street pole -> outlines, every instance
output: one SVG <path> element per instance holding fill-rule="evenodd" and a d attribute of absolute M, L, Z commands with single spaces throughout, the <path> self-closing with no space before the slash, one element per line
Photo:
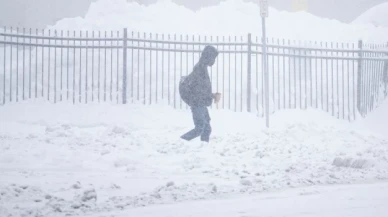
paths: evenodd
<path fill-rule="evenodd" d="M 266 123 L 266 127 L 269 128 L 269 85 L 268 64 L 267 52 L 266 35 L 266 17 L 268 17 L 268 0 L 260 0 L 260 6 L 262 21 L 262 32 L 263 58 L 263 64 L 264 82 L 265 102 L 265 107 Z"/>
<path fill-rule="evenodd" d="M 265 83 L 264 81 L 265 97 L 265 106 L 266 124 L 267 129 L 269 126 L 269 81 L 267 55 L 266 33 L 265 21 L 266 17 L 262 17 L 262 35 L 263 53 L 263 65 L 264 75 Z"/>

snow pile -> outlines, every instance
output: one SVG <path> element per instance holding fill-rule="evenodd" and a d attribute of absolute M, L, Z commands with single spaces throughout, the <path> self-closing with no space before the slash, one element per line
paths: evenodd
<path fill-rule="evenodd" d="M 150 32 L 155 33 L 217 35 L 244 35 L 251 33 L 257 35 L 261 35 L 261 24 L 260 9 L 258 4 L 242 1 L 244 0 L 229 0 L 221 2 L 219 5 L 203 8 L 196 13 L 182 6 L 177 5 L 170 0 L 161 0 L 148 6 L 142 5 L 135 2 L 128 2 L 125 0 L 100 0 L 92 3 L 85 17 L 68 18 L 58 21 L 54 26 L 48 27 L 53 29 L 88 30 L 120 30 L 126 27 L 131 31 Z M 372 26 L 365 26 L 349 25 L 335 20 L 323 19 L 305 12 L 300 12 L 294 13 L 279 11 L 270 7 L 268 23 L 268 36 L 282 38 L 298 40 L 310 40 L 355 42 L 361 38 L 367 41 L 378 42 L 386 40 L 385 36 L 388 32 L 388 28 L 376 28 Z"/>
<path fill-rule="evenodd" d="M 213 132 L 210 145 L 199 148 L 199 141 L 183 142 L 178 137 L 192 127 L 191 113 L 187 110 L 176 110 L 162 105 L 146 106 L 133 104 L 127 105 L 92 104 L 76 106 L 64 103 L 52 104 L 36 101 L 10 104 L 0 107 L 0 175 L 2 179 L 0 186 L 0 216 L 29 216 L 49 216 L 82 215 L 140 207 L 155 204 L 164 204 L 186 201 L 224 198 L 242 194 L 247 194 L 303 186 L 383 180 L 388 180 L 388 142 L 384 137 L 365 131 L 358 130 L 350 124 L 329 118 L 329 114 L 316 111 L 282 111 L 271 116 L 273 125 L 271 129 L 266 129 L 264 125 L 265 121 L 250 113 L 237 113 L 220 110 L 211 110 Z"/>
<path fill-rule="evenodd" d="M 353 21 L 353 24 L 370 24 L 374 26 L 381 27 L 388 27 L 388 19 L 387 15 L 388 9 L 388 2 L 386 2 L 375 6 L 368 10 L 358 17 Z"/>
<path fill-rule="evenodd" d="M 382 135 L 388 135 L 388 130 L 387 126 L 388 120 L 388 102 L 387 100 L 384 102 L 364 119 L 361 120 L 355 123 L 361 127 L 367 128 L 368 130 L 379 133 Z"/>

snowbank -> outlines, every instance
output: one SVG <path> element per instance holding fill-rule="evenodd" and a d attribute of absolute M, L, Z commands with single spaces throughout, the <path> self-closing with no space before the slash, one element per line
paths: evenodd
<path fill-rule="evenodd" d="M 12 214 L 18 216 L 39 214 L 45 216 L 84 215 L 152 205 L 197 200 L 225 198 L 240 194 L 248 194 L 292 187 L 372 181 L 388 179 L 388 144 L 385 138 L 366 131 L 358 130 L 348 123 L 329 118 L 328 114 L 316 111 L 284 111 L 273 115 L 273 128 L 265 129 L 263 120 L 250 113 L 238 113 L 227 111 L 211 110 L 213 132 L 210 144 L 200 148 L 198 140 L 187 143 L 178 139 L 181 134 L 192 128 L 191 115 L 188 110 L 176 110 L 162 105 L 146 106 L 134 104 L 126 105 L 95 104 L 75 105 L 63 103 L 55 104 L 37 101 L 10 104 L 0 107 L 0 176 L 3 180 L 0 184 L 0 193 L 5 200 L 0 200 L 0 216 Z"/>
<path fill-rule="evenodd" d="M 124 0 L 101 0 L 92 3 L 85 17 L 67 18 L 59 21 L 53 26 L 48 27 L 53 29 L 88 30 L 120 30 L 127 26 L 131 31 L 150 32 L 155 33 L 217 35 L 244 35 L 251 33 L 261 36 L 261 24 L 260 9 L 258 5 L 240 0 L 229 0 L 221 2 L 219 5 L 203 8 L 196 13 L 182 6 L 177 5 L 170 0 L 161 0 L 154 4 L 147 6 Z M 350 25 L 334 20 L 322 19 L 305 12 L 290 13 L 270 8 L 270 15 L 268 21 L 268 36 L 282 38 L 297 40 L 313 40 L 347 42 L 355 42 L 359 39 L 374 42 L 385 42 L 388 28 L 378 28 L 371 26 L 364 26 Z"/>
<path fill-rule="evenodd" d="M 387 15 L 388 11 L 388 3 L 386 2 L 375 6 L 371 8 L 355 19 L 352 23 L 355 24 L 369 24 L 370 26 L 383 27 L 388 27 L 388 19 Z"/>
<path fill-rule="evenodd" d="M 378 133 L 382 135 L 388 135 L 388 127 L 387 129 L 388 123 L 388 104 L 387 100 L 384 102 L 364 119 L 361 120 L 355 123 L 358 125 L 368 129 L 369 130 Z"/>

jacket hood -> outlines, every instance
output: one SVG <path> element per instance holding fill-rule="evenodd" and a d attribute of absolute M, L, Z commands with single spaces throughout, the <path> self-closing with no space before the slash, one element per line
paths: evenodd
<path fill-rule="evenodd" d="M 216 57 L 218 56 L 218 52 L 216 48 L 212 46 L 208 45 L 209 46 L 206 46 L 202 52 L 199 62 L 203 64 L 208 65 L 212 62 L 213 62 Z"/>

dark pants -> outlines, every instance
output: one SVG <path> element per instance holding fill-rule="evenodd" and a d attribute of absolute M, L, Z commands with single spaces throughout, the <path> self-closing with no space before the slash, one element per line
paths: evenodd
<path fill-rule="evenodd" d="M 210 118 L 209 113 L 207 107 L 191 107 L 195 128 L 180 137 L 185 140 L 189 141 L 199 136 L 201 136 L 201 141 L 209 142 L 210 135 L 211 133 Z"/>

